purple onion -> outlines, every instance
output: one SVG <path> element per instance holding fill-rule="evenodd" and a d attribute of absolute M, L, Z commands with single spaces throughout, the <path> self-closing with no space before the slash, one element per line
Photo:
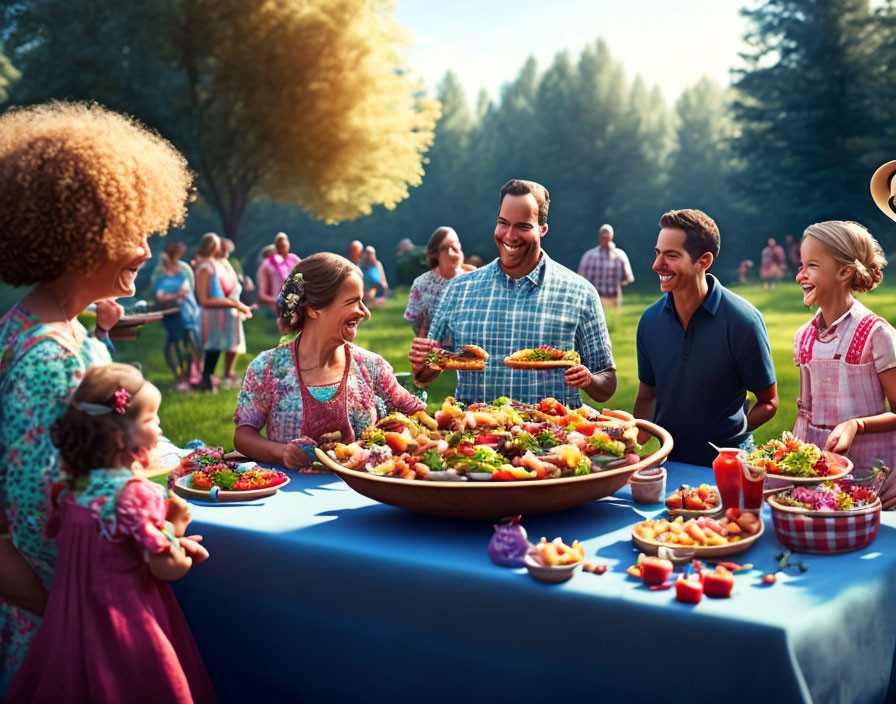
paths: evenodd
<path fill-rule="evenodd" d="M 524 566 L 524 556 L 530 547 L 525 529 L 519 522 L 522 516 L 517 516 L 501 519 L 498 524 L 494 525 L 495 532 L 488 545 L 488 555 L 493 562 L 501 566 L 512 567 L 519 567 Z"/>

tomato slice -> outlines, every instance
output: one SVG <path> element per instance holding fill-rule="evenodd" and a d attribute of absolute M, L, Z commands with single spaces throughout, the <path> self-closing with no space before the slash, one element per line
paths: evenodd
<path fill-rule="evenodd" d="M 475 444 L 497 444 L 501 441 L 501 436 L 494 434 L 481 434 L 477 435 L 474 441 Z"/>

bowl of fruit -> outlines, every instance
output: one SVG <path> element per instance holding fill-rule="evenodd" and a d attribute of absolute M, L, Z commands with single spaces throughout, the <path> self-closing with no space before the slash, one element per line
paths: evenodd
<path fill-rule="evenodd" d="M 718 491 L 716 487 L 705 484 L 694 487 L 682 483 L 680 487 L 669 494 L 666 499 L 665 504 L 668 514 L 673 518 L 681 516 L 685 519 L 721 515 L 723 509 Z"/>
<path fill-rule="evenodd" d="M 526 553 L 524 559 L 526 567 L 530 575 L 537 580 L 548 583 L 558 583 L 570 579 L 583 563 L 584 557 L 584 547 L 576 540 L 570 545 L 565 544 L 559 536 L 549 543 L 544 536 L 538 543 L 533 545 Z"/>

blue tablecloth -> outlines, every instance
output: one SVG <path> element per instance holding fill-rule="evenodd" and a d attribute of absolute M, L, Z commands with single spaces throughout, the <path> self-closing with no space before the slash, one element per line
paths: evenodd
<path fill-rule="evenodd" d="M 293 475 L 291 484 L 273 497 L 246 504 L 194 505 L 191 532 L 202 533 L 212 557 L 174 585 L 222 701 L 444 701 L 533 702 L 586 697 L 600 700 L 749 702 L 871 702 L 883 700 L 890 673 L 896 629 L 896 514 L 884 513 L 880 533 L 869 549 L 836 557 L 807 556 L 808 572 L 788 571 L 771 587 L 761 584 L 760 571 L 737 576 L 734 597 L 687 606 L 674 601 L 674 590 L 652 592 L 624 573 L 637 557 L 629 532 L 636 521 L 661 513 L 662 506 L 633 506 L 629 490 L 568 512 L 523 518 L 531 541 L 543 536 L 583 541 L 588 559 L 606 562 L 611 569 L 602 576 L 581 572 L 559 586 L 536 582 L 524 570 L 495 567 L 485 551 L 493 529 L 489 523 L 426 517 L 370 501 L 330 475 Z M 766 533 L 748 552 L 734 558 L 772 572 L 779 546 L 766 508 Z M 669 484 L 711 482 L 711 470 L 669 462 Z"/>

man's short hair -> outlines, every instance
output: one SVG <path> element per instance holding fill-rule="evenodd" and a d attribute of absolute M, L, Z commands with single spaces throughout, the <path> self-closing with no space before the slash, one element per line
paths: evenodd
<path fill-rule="evenodd" d="M 544 225 L 547 221 L 548 212 L 550 201 L 550 196 L 548 190 L 543 186 L 535 182 L 526 180 L 512 179 L 503 185 L 500 192 L 499 209 L 506 195 L 523 196 L 521 195 L 532 194 L 536 201 L 538 208 L 538 225 Z"/>
<path fill-rule="evenodd" d="M 609 224 L 603 224 L 599 230 L 599 236 L 605 232 L 606 232 L 612 236 L 614 235 L 613 227 Z"/>
<path fill-rule="evenodd" d="M 659 223 L 661 228 L 671 228 L 684 230 L 686 236 L 684 247 L 690 256 L 694 262 L 707 252 L 711 253 L 714 259 L 718 257 L 720 249 L 720 233 L 715 221 L 702 211 L 694 209 L 670 210 L 662 216 Z"/>
<path fill-rule="evenodd" d="M 287 240 L 289 239 L 288 235 L 284 232 L 280 232 L 274 237 L 274 242 L 276 242 L 282 239 L 286 239 Z"/>

